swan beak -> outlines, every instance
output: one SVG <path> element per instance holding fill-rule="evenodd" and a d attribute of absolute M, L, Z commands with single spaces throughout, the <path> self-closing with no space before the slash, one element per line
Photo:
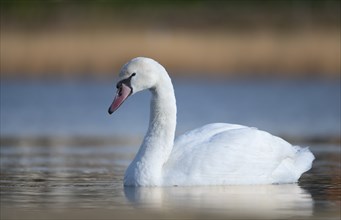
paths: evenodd
<path fill-rule="evenodd" d="M 117 90 L 116 95 L 113 102 L 110 106 L 108 110 L 108 113 L 111 114 L 118 109 L 125 100 L 131 95 L 132 91 L 132 89 L 128 86 L 123 83 L 122 83 L 118 89 Z"/>

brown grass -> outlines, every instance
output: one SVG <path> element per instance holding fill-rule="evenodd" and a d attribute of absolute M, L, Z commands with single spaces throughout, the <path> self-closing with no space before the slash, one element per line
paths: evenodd
<path fill-rule="evenodd" d="M 265 29 L 251 32 L 203 31 L 170 30 L 150 29 L 135 29 L 116 28 L 110 29 L 72 31 L 60 30 L 32 32 L 24 31 L 2 31 L 1 36 L 0 51 L 1 71 L 2 77 L 13 76 L 82 76 L 86 74 L 95 75 L 101 77 L 117 72 L 121 65 L 131 58 L 138 56 L 146 56 L 154 58 L 164 65 L 175 74 L 186 72 L 186 74 L 196 74 L 211 73 L 227 75 L 239 74 L 244 75 L 256 74 L 260 75 L 265 74 L 300 76 L 305 75 L 318 75 L 332 77 L 339 77 L 340 71 L 340 30 L 302 30 L 286 33 L 280 33 Z"/>

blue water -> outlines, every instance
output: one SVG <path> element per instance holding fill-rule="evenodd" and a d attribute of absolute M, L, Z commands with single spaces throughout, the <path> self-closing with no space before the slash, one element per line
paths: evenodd
<path fill-rule="evenodd" d="M 298 137 L 331 137 L 340 136 L 340 81 L 298 80 L 229 80 L 215 81 L 211 80 L 175 79 L 174 84 L 178 108 L 178 119 L 177 130 L 178 134 L 208 123 L 219 122 L 242 124 L 259 128 L 278 135 Z M 1 136 L 113 136 L 117 135 L 142 136 L 148 127 L 150 92 L 139 93 L 131 97 L 111 116 L 107 114 L 107 110 L 113 99 L 115 92 L 114 81 L 15 81 L 1 80 Z"/>
<path fill-rule="evenodd" d="M 115 93 L 114 82 L 94 81 L 1 81 L 1 104 L 0 193 L 1 219 L 199 219 L 339 219 L 341 194 L 340 159 L 340 83 L 332 81 L 250 80 L 209 81 L 211 80 L 175 79 L 174 83 L 178 107 L 178 134 L 210 122 L 226 122 L 243 124 L 260 128 L 281 136 L 292 138 L 294 144 L 308 145 L 316 158 L 310 171 L 304 174 L 296 184 L 253 186 L 172 187 L 140 188 L 122 187 L 124 172 L 138 150 L 143 135 L 148 125 L 150 93 L 142 93 L 131 96 L 114 115 L 108 115 L 107 111 Z M 322 142 L 312 142 L 316 138 L 325 137 Z M 96 140 L 110 140 L 106 142 Z"/>

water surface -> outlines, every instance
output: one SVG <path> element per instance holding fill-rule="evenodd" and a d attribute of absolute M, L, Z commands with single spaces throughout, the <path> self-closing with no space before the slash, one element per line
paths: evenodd
<path fill-rule="evenodd" d="M 231 218 L 235 217 L 268 219 L 291 218 L 312 218 L 337 219 L 340 215 L 340 146 L 312 146 L 311 149 L 317 158 L 312 170 L 302 176 L 299 183 L 295 184 L 250 186 L 177 187 L 136 188 L 130 187 L 124 188 L 122 184 L 124 171 L 138 147 L 128 146 L 32 146 L 23 144 L 22 146 L 1 146 L 1 215 L 10 219 L 24 219 L 28 216 L 55 219 L 55 215 L 62 217 L 76 216 L 87 219 L 87 210 L 97 214 L 96 219 L 109 217 L 111 218 L 136 217 L 146 218 L 157 216 L 161 218 Z"/>
<path fill-rule="evenodd" d="M 316 157 L 312 170 L 304 174 L 298 184 L 250 186 L 174 187 L 152 188 L 139 188 L 123 187 L 122 183 L 124 172 L 137 151 L 141 140 L 148 124 L 149 110 L 149 94 L 139 94 L 130 98 L 114 115 L 108 116 L 106 112 L 114 94 L 113 83 L 99 82 L 1 81 L 1 181 L 1 219 L 185 219 L 233 219 L 238 218 L 257 219 L 340 219 L 341 192 L 340 167 L 340 83 L 326 81 L 230 81 L 226 82 L 198 81 L 174 81 L 178 106 L 178 123 L 177 134 L 210 122 L 230 122 L 254 126 L 284 137 L 294 144 L 309 146 Z"/>
<path fill-rule="evenodd" d="M 221 122 L 241 124 L 259 128 L 280 135 L 299 137 L 321 137 L 340 136 L 341 105 L 340 107 L 340 82 L 336 81 L 300 80 L 229 80 L 215 81 L 190 79 L 186 80 L 175 79 L 173 83 L 177 100 L 178 112 L 177 133 L 181 134 L 185 131 L 213 122 Z M 1 136 L 57 136 L 61 137 L 80 136 L 105 136 L 136 135 L 143 136 L 148 126 L 150 92 L 138 93 L 127 100 L 114 115 L 108 116 L 107 110 L 112 101 L 116 91 L 114 82 L 68 81 L 17 81 L 1 80 L 1 111 L 0 116 Z"/>

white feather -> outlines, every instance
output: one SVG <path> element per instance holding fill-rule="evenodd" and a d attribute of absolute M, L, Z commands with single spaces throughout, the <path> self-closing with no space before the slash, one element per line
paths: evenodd
<path fill-rule="evenodd" d="M 209 124 L 186 133 L 174 139 L 176 123 L 176 102 L 172 82 L 166 70 L 158 63 L 152 59 L 139 57 L 132 60 L 124 65 L 120 73 L 120 78 L 123 79 L 135 72 L 137 76 L 132 78 L 131 83 L 133 94 L 148 88 L 152 93 L 150 121 L 148 131 L 136 156 L 125 172 L 124 185 L 135 186 L 219 185 L 262 184 L 285 183 L 297 182 L 302 174 L 311 168 L 314 157 L 308 148 L 302 148 L 292 145 L 280 138 L 263 131 L 245 126 L 221 123 Z"/>

